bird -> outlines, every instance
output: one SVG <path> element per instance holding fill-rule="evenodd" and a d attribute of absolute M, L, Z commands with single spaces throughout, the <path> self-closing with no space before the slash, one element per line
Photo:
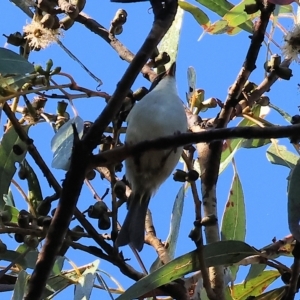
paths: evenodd
<path fill-rule="evenodd" d="M 125 220 L 117 237 L 115 243 L 117 247 L 124 246 L 130 244 L 140 252 L 143 248 L 144 244 L 145 228 L 145 220 L 149 202 L 151 198 L 163 183 L 171 174 L 178 162 L 183 151 L 183 147 L 163 150 L 151 150 L 129 157 L 125 161 L 125 176 L 129 183 L 132 191 L 127 202 L 128 211 Z M 174 135 L 187 132 L 187 119 L 182 101 L 178 95 L 175 77 L 176 63 L 174 62 L 155 87 L 138 102 L 133 107 L 127 117 L 127 127 L 125 139 L 125 145 L 132 145 L 147 140 L 153 140 L 161 137 Z"/>

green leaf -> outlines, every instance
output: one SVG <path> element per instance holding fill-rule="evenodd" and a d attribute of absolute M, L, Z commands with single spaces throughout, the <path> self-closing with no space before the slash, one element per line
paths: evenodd
<path fill-rule="evenodd" d="M 267 270 L 263 272 L 258 276 L 248 281 L 248 282 L 245 287 L 244 283 L 238 284 L 235 285 L 233 289 L 233 294 L 235 298 L 241 300 L 245 300 L 250 296 L 257 296 L 261 294 L 267 287 L 279 277 L 280 277 L 280 273 L 277 271 L 271 270 Z"/>
<path fill-rule="evenodd" d="M 5 211 L 9 211 L 11 213 L 12 217 L 11 222 L 13 223 L 17 223 L 18 221 L 19 210 L 13 206 L 7 205 L 5 205 L 3 209 Z"/>
<path fill-rule="evenodd" d="M 61 271 L 63 267 L 65 259 L 66 258 L 62 256 L 58 256 L 56 260 L 52 269 L 52 271 L 54 275 L 61 275 Z"/>
<path fill-rule="evenodd" d="M 22 164 L 23 164 L 23 166 L 27 172 L 27 176 L 26 178 L 28 185 L 28 199 L 32 206 L 35 210 L 40 202 L 44 200 L 43 199 L 42 192 L 40 186 L 39 181 L 32 167 L 31 167 L 26 159 L 25 158 Z"/>
<path fill-rule="evenodd" d="M 0 259 L 3 260 L 11 262 L 15 262 L 22 266 L 22 268 L 26 269 L 27 268 L 33 269 L 35 267 L 36 259 L 37 261 L 38 252 L 36 251 L 31 251 L 24 257 L 26 258 L 20 258 L 19 260 L 20 254 L 18 251 L 8 250 L 4 253 L 0 253 Z"/>
<path fill-rule="evenodd" d="M 277 7 L 279 8 L 279 10 L 278 15 L 280 16 L 282 14 L 293 14 L 293 9 L 292 5 L 281 5 Z"/>
<path fill-rule="evenodd" d="M 24 84 L 32 82 L 33 79 L 37 77 L 38 76 L 34 74 L 26 75 L 21 74 L 23 75 L 19 75 L 4 77 L 0 77 L 0 87 L 8 91 L 12 91 L 12 92 L 20 89 Z"/>
<path fill-rule="evenodd" d="M 273 143 L 272 143 L 268 149 L 267 150 L 266 154 L 267 158 L 271 163 L 276 165 L 280 165 L 293 169 L 297 163 L 299 157 L 293 153 L 287 150 L 285 146 Z"/>
<path fill-rule="evenodd" d="M 222 17 L 231 10 L 234 6 L 233 4 L 225 0 L 196 0 L 196 1 L 209 9 L 217 14 Z M 251 33 L 253 32 L 252 26 L 253 28 L 253 26 L 251 21 L 247 21 L 246 23 L 242 24 L 239 25 L 239 27 L 248 32 Z M 226 20 L 226 24 L 228 24 Z"/>
<path fill-rule="evenodd" d="M 167 254 L 171 261 L 174 258 L 176 246 L 178 238 L 180 226 L 183 210 L 184 201 L 185 193 L 185 185 L 182 185 L 175 199 L 172 211 L 170 227 L 169 234 L 167 238 L 166 243 L 168 244 L 168 248 L 165 250 Z M 150 268 L 150 272 L 152 272 L 162 266 L 162 264 L 159 258 L 157 258 L 154 262 Z"/>
<path fill-rule="evenodd" d="M 223 148 L 219 170 L 219 174 L 221 174 L 226 168 L 232 160 L 232 159 L 239 148 L 240 148 L 243 141 L 242 139 L 236 139 L 232 140 L 228 140 L 224 143 Z"/>
<path fill-rule="evenodd" d="M 244 141 L 244 139 L 236 139 L 232 140 L 226 140 L 223 146 L 223 149 L 221 157 L 221 161 L 219 169 L 219 174 L 221 174 L 226 168 L 231 161 L 236 152 L 242 145 Z M 251 121 L 247 119 L 244 118 L 237 126 L 238 127 L 251 126 L 257 125 Z M 254 116 L 259 116 L 261 106 L 257 105 L 252 108 L 252 112 Z M 255 143 L 253 139 L 253 143 Z"/>
<path fill-rule="evenodd" d="M 179 0 L 178 3 L 181 9 L 182 9 L 190 13 L 201 26 L 205 29 L 210 25 L 210 21 L 207 15 L 199 8 L 185 1 Z"/>
<path fill-rule="evenodd" d="M 86 265 L 82 267 L 80 267 L 76 270 L 72 270 L 63 272 L 61 272 L 61 274 L 50 276 L 47 282 L 46 286 L 48 290 L 44 291 L 43 298 L 47 297 L 51 295 L 54 295 L 59 292 L 71 285 L 72 285 L 78 281 L 78 271 L 81 275 L 85 270 L 87 270 L 90 265 Z"/>
<path fill-rule="evenodd" d="M 72 151 L 74 137 L 73 124 L 75 124 L 78 132 L 79 138 L 81 138 L 83 134 L 84 122 L 78 115 L 68 121 L 61 127 L 59 129 L 51 141 L 51 149 L 53 153 L 52 167 L 57 169 L 68 170 L 70 163 L 70 159 Z"/>
<path fill-rule="evenodd" d="M 244 196 L 242 186 L 236 169 L 234 167 L 234 171 L 233 180 L 230 189 L 228 199 L 225 208 L 222 220 L 221 227 L 221 240 L 225 241 L 226 240 L 237 240 L 244 241 L 246 233 L 246 218 L 245 209 Z"/>
<path fill-rule="evenodd" d="M 20 300 L 24 299 L 24 295 L 26 291 L 27 282 L 30 276 L 29 275 L 26 271 L 22 270 L 21 270 L 18 275 L 17 281 L 16 281 L 12 298 L 10 299 L 15 300 Z"/>
<path fill-rule="evenodd" d="M 210 25 L 206 32 L 210 34 L 223 34 L 227 32 L 228 28 L 228 22 L 224 20 L 219 20 Z"/>
<path fill-rule="evenodd" d="M 292 117 L 287 113 L 278 107 L 270 103 L 269 105 L 270 107 L 271 108 L 278 112 L 288 123 L 292 123 L 291 122 Z"/>
<path fill-rule="evenodd" d="M 282 287 L 274 289 L 270 291 L 260 295 L 259 296 L 254 298 L 253 300 L 281 300 L 285 293 L 287 286 L 282 286 Z"/>
<path fill-rule="evenodd" d="M 158 287 L 177 279 L 189 273 L 196 271 L 200 269 L 199 261 L 197 251 L 195 250 L 177 258 L 149 275 L 143 278 L 132 286 L 123 294 L 116 299 L 121 300 L 133 299 L 139 297 L 148 292 L 153 290 Z M 246 257 L 257 254 L 257 253 L 252 247 L 241 241 L 221 241 L 204 246 L 203 251 L 206 267 L 221 265 L 228 265 L 239 262 L 241 260 Z"/>
<path fill-rule="evenodd" d="M 271 141 L 270 139 L 245 139 L 242 143 L 241 147 L 250 149 L 251 148 L 258 148 L 266 145 L 272 142 Z M 253 127 L 257 127 L 259 126 L 255 126 Z"/>
<path fill-rule="evenodd" d="M 100 260 L 96 260 L 91 264 L 89 266 L 84 272 L 80 278 L 79 278 L 78 282 L 75 287 L 75 291 L 74 300 L 86 300 L 90 299 L 90 296 L 93 288 L 97 270 L 100 262 Z"/>
<path fill-rule="evenodd" d="M 235 6 L 229 2 L 225 0 L 214 0 L 216 1 L 210 0 L 196 0 L 196 1 L 209 9 L 217 14 L 222 17 L 230 10 Z"/>
<path fill-rule="evenodd" d="M 228 12 L 222 18 L 228 22 L 228 26 L 235 27 L 239 26 L 239 25 L 244 23 L 249 20 L 259 16 L 260 12 L 258 12 L 254 14 L 247 14 L 245 11 L 245 5 L 254 4 L 255 4 L 255 0 L 242 0 L 240 3 L 235 6 Z"/>
<path fill-rule="evenodd" d="M 160 53 L 161 52 L 166 52 L 168 53 L 170 57 L 170 62 L 164 66 L 167 70 L 170 66 L 172 62 L 176 61 L 178 50 L 179 41 L 181 30 L 184 11 L 180 8 L 178 8 L 177 13 L 171 27 L 170 27 L 168 31 L 163 38 L 158 48 Z M 160 73 L 162 68 L 158 68 L 158 73 Z"/>
<path fill-rule="evenodd" d="M 234 165 L 234 171 L 233 180 L 231 185 L 227 202 L 225 206 L 224 212 L 221 224 L 221 240 L 237 240 L 244 241 L 246 233 L 246 214 L 245 209 L 244 196 L 242 186 L 236 169 Z M 239 267 L 235 266 L 230 267 L 233 280 L 235 279 Z"/>
<path fill-rule="evenodd" d="M 252 264 L 247 275 L 245 279 L 244 284 L 245 286 L 248 282 L 248 281 L 257 277 L 263 272 L 266 267 L 266 265 L 264 264 Z"/>
<path fill-rule="evenodd" d="M 300 241 L 300 229 L 299 225 L 300 217 L 300 158 L 292 171 L 289 179 L 288 190 L 288 220 L 289 228 L 291 233 L 297 241 Z"/>
<path fill-rule="evenodd" d="M 27 148 L 26 144 L 19 139 L 18 135 L 12 126 L 3 136 L 0 146 L 0 209 L 3 209 L 5 202 L 3 199 L 3 195 L 8 193 L 9 187 L 12 179 L 16 171 L 15 163 L 18 162 L 20 163 L 24 158 L 27 152 Z M 16 155 L 13 151 L 13 146 L 17 144 L 22 148 L 23 152 L 21 155 Z M 29 125 L 23 126 L 23 128 L 28 133 Z"/>
<path fill-rule="evenodd" d="M 0 74 L 3 76 L 10 74 L 24 74 L 34 72 L 34 69 L 33 64 L 29 63 L 25 58 L 18 54 L 8 49 L 2 48 L 0 48 Z"/>
<path fill-rule="evenodd" d="M 3 197 L 3 199 L 6 205 L 13 206 L 15 207 L 15 204 L 12 192 L 11 193 L 11 189 L 9 189 L 8 194 L 4 194 Z"/>

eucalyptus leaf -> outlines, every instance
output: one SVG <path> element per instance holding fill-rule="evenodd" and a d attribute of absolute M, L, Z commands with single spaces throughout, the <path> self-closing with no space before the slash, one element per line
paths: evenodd
<path fill-rule="evenodd" d="M 24 270 L 21 270 L 18 275 L 17 282 L 16 280 L 14 291 L 11 299 L 14 300 L 23 300 L 26 290 L 27 282 L 29 278 L 29 274 Z"/>
<path fill-rule="evenodd" d="M 44 290 L 43 297 L 44 298 L 49 296 L 52 295 L 52 296 L 77 282 L 80 275 L 78 273 L 82 274 L 92 265 L 90 264 L 82 267 L 78 267 L 78 269 L 76 270 L 64 271 L 56 275 L 54 275 L 50 276 L 47 282 L 47 290 Z"/>
<path fill-rule="evenodd" d="M 70 159 L 72 151 L 73 145 L 74 135 L 73 126 L 71 125 L 75 124 L 80 139 L 83 134 L 84 122 L 78 115 L 67 122 L 60 128 L 51 141 L 51 147 L 53 154 L 52 167 L 57 169 L 68 170 L 70 165 Z"/>
<path fill-rule="evenodd" d="M 8 250 L 4 253 L 0 253 L 0 259 L 3 260 L 11 262 L 15 262 L 20 265 L 25 269 L 27 268 L 34 269 L 38 254 L 38 252 L 36 251 L 31 251 L 24 257 L 26 258 L 20 258 L 20 253 L 18 253 L 17 251 L 9 250 Z"/>
<path fill-rule="evenodd" d="M 161 52 L 166 52 L 168 53 L 170 57 L 170 62 L 164 66 L 167 70 L 170 66 L 172 62 L 176 61 L 177 58 L 179 41 L 181 31 L 182 23 L 184 12 L 180 7 L 178 7 L 176 15 L 171 27 L 170 27 L 168 31 L 165 35 L 160 43 L 158 48 L 160 53 Z M 164 70 L 162 68 L 158 68 L 158 73 L 159 73 Z"/>
<path fill-rule="evenodd" d="M 8 131 L 4 134 L 2 140 L 0 144 L 0 209 L 3 209 L 5 202 L 3 199 L 3 195 L 7 194 L 11 183 L 11 179 L 12 179 L 16 171 L 15 163 L 18 162 L 20 163 L 24 158 L 27 152 L 27 145 L 19 139 L 19 137 L 13 127 L 10 127 Z M 19 155 L 15 154 L 13 150 L 14 145 L 18 145 L 18 146 L 23 152 Z M 28 133 L 29 126 L 27 125 L 22 128 Z"/>
<path fill-rule="evenodd" d="M 195 250 L 177 258 L 140 280 L 132 286 L 123 294 L 116 299 L 121 300 L 133 299 L 141 296 L 148 292 L 153 290 L 158 287 L 177 279 L 189 273 L 200 270 L 198 255 L 197 250 Z M 203 247 L 204 258 L 206 267 L 221 265 L 229 265 L 238 262 L 244 258 L 258 253 L 252 247 L 241 241 L 222 241 L 210 244 Z"/>
<path fill-rule="evenodd" d="M 282 287 L 274 289 L 270 291 L 260 295 L 254 298 L 253 300 L 280 300 L 284 299 L 282 298 L 285 294 L 287 287 L 288 286 L 282 286 Z"/>
<path fill-rule="evenodd" d="M 234 6 L 233 4 L 226 0 L 196 0 L 197 2 L 206 7 L 217 14 L 222 17 L 231 10 Z M 253 31 L 253 26 L 251 21 L 249 20 L 244 23 L 239 25 L 240 28 L 250 33 L 254 32 Z M 228 22 L 224 20 L 226 23 L 227 25 L 228 23 Z"/>
<path fill-rule="evenodd" d="M 245 285 L 249 282 L 248 281 L 257 277 L 265 270 L 266 266 L 265 264 L 252 264 L 250 267 L 249 271 L 244 281 L 244 285 Z"/>
<path fill-rule="evenodd" d="M 244 198 L 243 188 L 236 169 L 234 165 L 234 171 L 233 178 L 228 197 L 225 207 L 221 224 L 221 240 L 237 240 L 244 241 L 246 233 L 246 214 Z M 235 280 L 238 269 L 237 265 L 230 268 L 232 278 Z"/>
<path fill-rule="evenodd" d="M 82 275 L 79 279 L 77 284 L 75 286 L 75 291 L 74 300 L 86 300 L 90 299 L 90 296 L 93 288 L 97 270 L 100 262 L 100 260 L 96 260 L 84 271 Z"/>
<path fill-rule="evenodd" d="M 222 17 L 222 18 L 228 22 L 228 26 L 235 27 L 239 26 L 239 25 L 244 23 L 251 19 L 253 19 L 258 16 L 259 16 L 259 12 L 252 14 L 247 14 L 245 11 L 245 5 L 254 4 L 255 4 L 255 0 L 242 0 L 241 2 L 236 5 Z"/>
<path fill-rule="evenodd" d="M 236 299 L 245 300 L 249 297 L 252 296 L 257 296 L 261 294 L 267 287 L 279 277 L 280 277 L 280 273 L 276 270 L 266 270 L 261 273 L 261 274 L 254 278 L 248 281 L 248 282 L 245 286 L 244 283 L 236 284 L 235 285 L 233 289 L 233 293 Z"/>
<path fill-rule="evenodd" d="M 276 165 L 280 165 L 293 169 L 297 163 L 299 157 L 293 153 L 287 150 L 288 149 L 284 146 L 274 142 L 270 146 L 267 150 L 266 154 L 267 158 L 271 163 Z"/>
<path fill-rule="evenodd" d="M 24 57 L 8 49 L 4 48 L 0 48 L 0 74 L 3 76 L 15 74 L 23 74 L 30 73 L 34 72 L 34 68 L 33 64 L 29 63 Z"/>
<path fill-rule="evenodd" d="M 18 90 L 23 87 L 24 84 L 32 82 L 33 79 L 37 77 L 36 76 L 35 74 L 26 75 L 22 74 L 23 75 L 17 75 L 5 77 L 0 77 L 0 87 L 8 92 L 13 92 Z"/>
<path fill-rule="evenodd" d="M 180 225 L 182 217 L 184 201 L 185 193 L 185 185 L 182 185 L 175 199 L 173 206 L 170 227 L 169 234 L 167 238 L 166 243 L 168 244 L 168 248 L 165 251 L 171 261 L 174 258 L 177 241 L 179 233 Z M 150 272 L 152 272 L 162 266 L 162 264 L 159 258 L 157 258 L 154 262 L 150 268 Z"/>
<path fill-rule="evenodd" d="M 178 3 L 180 8 L 190 13 L 201 26 L 205 29 L 210 25 L 210 21 L 208 16 L 198 7 L 191 4 L 185 1 L 179 0 Z"/>
<path fill-rule="evenodd" d="M 12 206 L 6 204 L 3 209 L 5 211 L 9 211 L 11 213 L 12 217 L 11 222 L 13 223 L 17 223 L 18 221 L 19 210 L 16 207 Z"/>
<path fill-rule="evenodd" d="M 288 222 L 290 231 L 294 238 L 298 241 L 300 241 L 300 228 L 299 224 L 300 218 L 300 160 L 298 160 L 297 164 L 291 172 L 288 185 Z"/>
<path fill-rule="evenodd" d="M 270 108 L 271 108 L 278 112 L 290 125 L 292 118 L 290 115 L 280 108 L 271 103 L 269 104 Z"/>
<path fill-rule="evenodd" d="M 28 186 L 28 199 L 35 210 L 37 209 L 37 207 L 41 201 L 43 201 L 42 191 L 39 182 L 37 175 L 36 175 L 34 170 L 30 165 L 26 159 L 24 159 L 23 163 L 22 163 L 27 175 L 26 178 Z"/>

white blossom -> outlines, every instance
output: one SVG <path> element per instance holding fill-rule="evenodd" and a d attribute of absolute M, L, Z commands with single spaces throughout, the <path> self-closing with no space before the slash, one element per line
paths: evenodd
<path fill-rule="evenodd" d="M 29 24 L 25 25 L 23 28 L 24 33 L 26 34 L 25 37 L 29 42 L 29 44 L 32 48 L 37 49 L 44 49 L 50 45 L 51 44 L 56 42 L 61 36 L 61 31 L 60 29 L 56 29 L 54 30 L 43 27 L 43 25 L 39 22 L 34 20 Z"/>
<path fill-rule="evenodd" d="M 284 55 L 286 59 L 289 59 L 294 60 L 298 62 L 300 61 L 299 57 L 300 51 L 300 25 L 296 25 L 292 30 L 287 33 L 284 39 L 285 41 L 285 43 L 282 48 L 283 55 Z"/>

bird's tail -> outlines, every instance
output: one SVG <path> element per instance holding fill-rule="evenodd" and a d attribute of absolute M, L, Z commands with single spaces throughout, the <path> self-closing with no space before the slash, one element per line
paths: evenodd
<path fill-rule="evenodd" d="M 150 198 L 150 194 L 145 194 L 142 196 L 132 193 L 129 200 L 128 212 L 122 227 L 120 231 L 116 240 L 116 244 L 118 247 L 123 246 L 130 244 L 134 246 L 138 251 L 142 250 L 144 244 L 145 226 L 145 220 L 148 206 Z"/>

